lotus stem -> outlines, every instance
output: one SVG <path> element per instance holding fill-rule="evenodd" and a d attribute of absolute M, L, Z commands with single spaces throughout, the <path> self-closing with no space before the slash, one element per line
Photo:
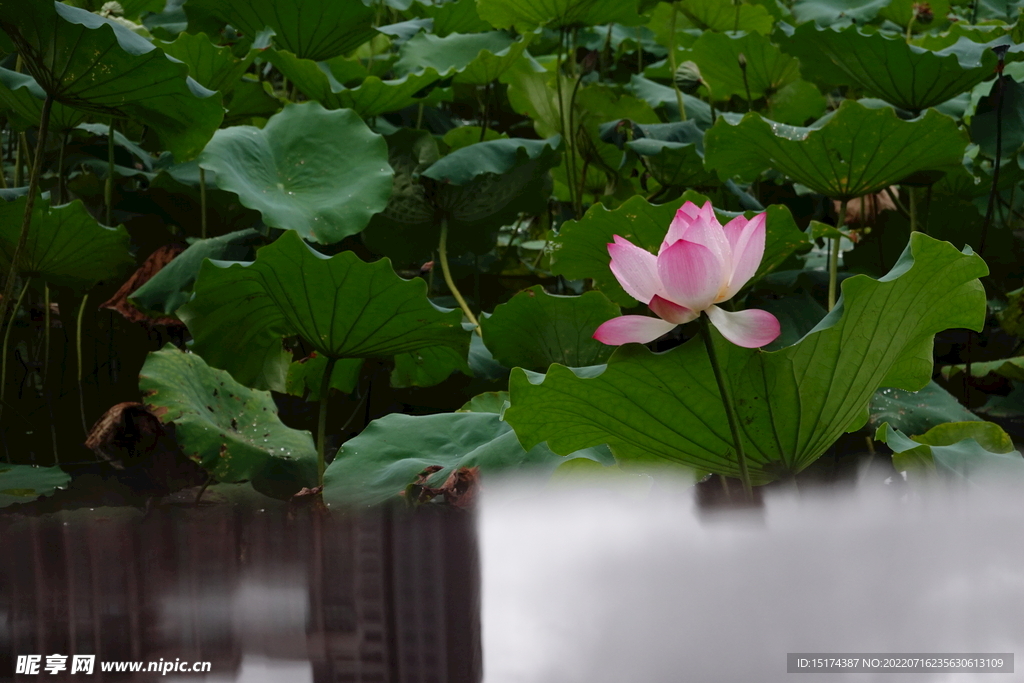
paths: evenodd
<path fill-rule="evenodd" d="M 0 189 L 7 189 L 8 186 L 2 162 L 2 156 L 3 149 L 1 144 L 0 146 Z M 6 117 L 0 117 L 0 133 L 6 129 L 8 122 Z"/>
<path fill-rule="evenodd" d="M 834 308 L 837 297 L 838 262 L 840 253 L 841 236 L 831 239 L 831 250 L 829 260 L 829 278 L 828 301 L 828 310 L 830 311 Z M 848 199 L 842 199 L 840 207 L 836 229 L 841 230 L 844 224 L 847 211 Z"/>
<path fill-rule="evenodd" d="M 441 265 L 444 278 L 449 290 L 459 305 L 463 312 L 472 324 L 476 333 L 482 337 L 479 322 L 455 284 L 450 272 L 447 254 L 447 244 L 448 228 L 447 219 L 442 219 L 441 233 L 438 250 L 438 254 Z"/>
<path fill-rule="evenodd" d="M 670 25 L 669 30 L 670 32 L 668 50 L 669 50 L 669 62 L 672 73 L 672 81 L 680 114 L 680 121 L 686 121 L 687 117 L 685 109 L 683 94 L 678 85 L 675 77 L 677 68 L 676 49 L 676 43 L 677 37 L 676 33 L 677 17 L 677 9 L 675 3 L 671 3 Z"/>
<path fill-rule="evenodd" d="M 14 320 L 28 290 L 31 279 L 29 277 L 25 282 L 16 302 L 12 313 L 11 320 L 8 324 L 4 334 L 2 352 L 3 356 L 0 362 L 0 411 L 2 411 L 2 403 L 4 396 L 6 385 L 6 377 L 9 341 L 12 329 L 14 325 Z"/>
<path fill-rule="evenodd" d="M 66 140 L 67 142 L 67 134 L 63 133 L 60 138 L 57 172 L 57 205 L 64 205 L 66 192 L 63 171 L 64 167 Z"/>
<path fill-rule="evenodd" d="M 105 202 L 105 223 L 108 227 L 112 225 L 112 202 L 114 167 L 114 123 L 111 117 L 108 133 L 108 176 L 106 180 L 104 196 Z"/>
<path fill-rule="evenodd" d="M 710 324 L 706 313 L 700 313 L 700 329 L 713 371 L 716 379 L 731 431 L 741 479 L 745 494 L 748 500 L 753 500 L 752 488 L 738 423 L 730 393 L 720 366 L 710 329 Z"/>
<path fill-rule="evenodd" d="M 570 98 L 569 107 L 569 134 L 572 139 L 572 151 L 570 159 L 572 167 L 571 170 L 570 184 L 576 181 L 578 168 L 577 165 L 577 154 L 575 153 L 576 139 L 575 104 L 576 98 L 583 78 L 581 74 L 576 81 Z M 577 221 L 582 217 L 582 210 L 583 196 L 585 189 L 584 183 L 581 176 L 575 195 L 573 203 L 574 215 Z"/>
<path fill-rule="evenodd" d="M 565 161 L 567 177 L 567 187 L 571 204 L 575 212 L 576 203 L 575 196 L 574 175 L 572 171 L 575 156 L 574 143 L 574 136 L 566 131 L 567 124 L 561 77 L 563 56 L 566 38 L 566 32 L 564 28 L 560 32 L 558 47 L 556 54 L 556 67 L 555 71 L 556 83 L 556 92 L 558 101 L 559 121 L 559 129 L 567 147 L 567 156 Z M 568 125 L 571 129 L 571 120 Z M 571 116 L 571 107 L 569 115 Z"/>
<path fill-rule="evenodd" d="M 27 242 L 37 192 L 42 161 L 41 157 L 44 151 L 53 99 L 52 94 L 47 94 L 41 113 L 39 129 L 39 142 L 36 147 L 36 162 L 34 166 L 34 172 L 31 174 L 22 225 L 17 244 L 11 256 L 11 262 L 0 303 L 0 326 L 5 321 L 13 293 L 15 281 L 21 256 Z"/>
<path fill-rule="evenodd" d="M 983 258 L 990 224 L 992 219 L 995 203 L 995 199 L 998 194 L 998 187 L 1000 167 L 1002 162 L 1002 111 L 1004 83 L 1003 71 L 1005 63 L 1005 50 L 997 52 L 999 60 L 997 66 L 997 76 L 994 86 L 995 91 L 994 102 L 996 121 L 996 144 L 992 183 L 986 213 L 981 232 L 978 254 Z"/>
<path fill-rule="evenodd" d="M 335 365 L 338 359 L 334 357 L 329 357 L 326 366 L 320 389 L 317 441 L 318 471 L 318 486 L 323 486 L 325 467 L 325 451 L 326 425 L 331 379 Z"/>
<path fill-rule="evenodd" d="M 206 239 L 208 234 L 207 231 L 207 197 L 206 186 L 205 169 L 201 166 L 199 167 L 200 189 L 201 211 L 201 235 L 202 239 Z"/>
<path fill-rule="evenodd" d="M 911 233 L 916 232 L 918 228 L 917 203 L 916 198 L 915 188 L 911 187 L 907 187 L 909 205 L 910 221 L 910 229 Z"/>
<path fill-rule="evenodd" d="M 23 141 L 20 135 L 15 136 L 15 149 L 16 147 L 13 183 L 14 187 L 19 187 L 23 186 L 24 179 L 23 166 Z"/>
<path fill-rule="evenodd" d="M 76 327 L 77 374 L 77 380 L 80 403 L 80 411 L 83 430 L 88 436 L 88 428 L 85 411 L 84 393 L 83 384 L 83 363 L 82 340 L 82 323 L 86 306 L 88 299 L 88 294 L 84 294 L 77 316 Z"/>
<path fill-rule="evenodd" d="M 44 388 L 48 375 L 48 370 L 50 353 L 51 333 L 50 327 L 51 325 L 51 318 L 50 303 L 51 299 L 48 284 L 44 283 L 44 357 L 42 381 Z"/>
<path fill-rule="evenodd" d="M 421 101 L 418 106 L 417 112 L 416 127 L 415 125 L 416 130 L 422 130 L 422 122 L 424 110 L 424 105 Z"/>

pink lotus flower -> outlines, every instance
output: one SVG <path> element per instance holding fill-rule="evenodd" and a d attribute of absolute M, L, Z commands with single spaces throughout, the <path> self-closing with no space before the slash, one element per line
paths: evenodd
<path fill-rule="evenodd" d="M 611 258 L 611 270 L 625 291 L 638 300 L 647 304 L 658 317 L 628 315 L 608 320 L 597 329 L 592 337 L 605 344 L 648 343 L 672 330 L 675 326 L 694 320 L 703 312 L 726 339 L 739 346 L 753 348 L 764 346 L 777 338 L 781 332 L 779 321 L 769 312 L 757 309 L 729 312 L 713 305 L 731 299 L 756 272 L 764 253 L 766 230 L 764 212 L 750 219 L 738 216 L 723 227 L 716 217 L 710 201 L 701 208 L 687 201 L 678 211 L 656 256 L 616 235 L 608 247 Z"/>

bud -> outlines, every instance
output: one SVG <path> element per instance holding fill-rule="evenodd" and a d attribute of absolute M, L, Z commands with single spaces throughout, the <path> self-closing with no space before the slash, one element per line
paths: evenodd
<path fill-rule="evenodd" d="M 741 69 L 745 71 L 747 67 L 747 60 L 744 54 L 742 52 L 738 54 L 738 62 Z"/>
<path fill-rule="evenodd" d="M 912 6 L 913 15 L 916 22 L 923 24 L 930 24 L 934 19 L 934 14 L 929 2 L 915 2 Z"/>
<path fill-rule="evenodd" d="M 585 56 L 581 62 L 581 74 L 586 75 L 592 72 L 597 68 L 599 60 L 599 52 L 596 50 L 590 50 Z"/>
<path fill-rule="evenodd" d="M 110 1 L 103 4 L 99 12 L 100 16 L 109 18 L 116 17 L 124 16 L 124 10 L 121 4 L 115 1 Z"/>
<path fill-rule="evenodd" d="M 679 65 L 674 74 L 674 81 L 677 87 L 683 92 L 687 94 L 694 94 L 700 86 L 704 85 L 698 65 L 691 61 L 686 61 Z"/>

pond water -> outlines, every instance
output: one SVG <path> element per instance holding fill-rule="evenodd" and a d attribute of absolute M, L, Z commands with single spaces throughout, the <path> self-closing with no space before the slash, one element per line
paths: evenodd
<path fill-rule="evenodd" d="M 978 673 L 786 674 L 787 653 L 1024 653 L 1024 542 L 1024 510 L 1013 490 L 953 488 L 923 492 L 884 486 L 848 491 L 769 491 L 760 509 L 715 511 L 699 506 L 689 487 L 658 486 L 655 490 L 551 490 L 527 481 L 487 489 L 475 514 L 445 509 L 379 510 L 322 517 L 303 511 L 157 507 L 147 515 L 115 509 L 82 510 L 56 518 L 0 519 L 0 681 L 14 671 L 20 654 L 96 654 L 95 674 L 18 676 L 13 680 L 420 682 L 557 683 L 707 681 L 919 681 L 975 681 Z M 100 672 L 100 662 L 210 662 L 210 673 Z M 1021 673 L 981 675 L 984 681 L 1020 681 Z"/>

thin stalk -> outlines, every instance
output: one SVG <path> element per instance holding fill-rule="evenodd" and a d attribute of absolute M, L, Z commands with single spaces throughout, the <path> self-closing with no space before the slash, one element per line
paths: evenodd
<path fill-rule="evenodd" d="M 480 138 L 479 142 L 484 142 L 488 131 L 490 112 L 491 83 L 489 83 L 485 86 L 482 107 L 482 122 Z"/>
<path fill-rule="evenodd" d="M 11 331 L 14 326 L 14 320 L 28 290 L 30 282 L 30 277 L 25 282 L 16 302 L 12 315 L 4 334 L 2 350 L 2 359 L 0 359 L 0 411 L 2 411 L 3 399 L 6 386 L 6 379 L 7 365 L 9 342 Z"/>
<path fill-rule="evenodd" d="M 676 49 L 676 38 L 677 9 L 674 3 L 671 5 L 669 47 L 669 61 L 672 72 L 672 80 L 677 102 L 680 112 L 680 121 L 686 121 L 686 114 L 683 95 L 677 83 L 675 77 L 677 68 Z"/>
<path fill-rule="evenodd" d="M 329 357 L 321 383 L 317 439 L 318 471 L 318 486 L 323 486 L 325 467 L 325 451 L 326 423 L 330 390 L 330 382 L 337 359 L 336 357 Z"/>
<path fill-rule="evenodd" d="M 80 411 L 83 430 L 88 435 L 88 427 L 86 419 L 85 408 L 83 384 L 83 363 L 82 340 L 82 323 L 86 306 L 88 299 L 88 294 L 84 295 L 78 312 L 76 324 L 76 341 L 77 363 L 77 380 L 80 403 Z"/>
<path fill-rule="evenodd" d="M 416 122 L 415 128 L 419 131 L 422 127 L 422 122 L 424 110 L 424 105 L 421 101 L 418 106 Z"/>
<path fill-rule="evenodd" d="M 50 309 L 51 301 L 50 291 L 48 285 L 44 283 L 44 357 L 42 381 L 45 388 L 48 372 L 50 352 L 51 334 L 51 313 Z"/>
<path fill-rule="evenodd" d="M 556 91 L 558 100 L 559 116 L 559 129 L 566 143 L 567 149 L 566 169 L 568 177 L 567 187 L 569 191 L 571 205 L 575 208 L 576 204 L 575 196 L 574 175 L 572 171 L 575 158 L 574 137 L 571 133 L 567 134 L 566 127 L 566 116 L 561 77 L 563 53 L 566 33 L 564 27 L 561 31 L 556 56 Z"/>
<path fill-rule="evenodd" d="M 105 202 L 105 223 L 108 227 L 112 225 L 112 201 L 114 170 L 114 125 L 113 118 L 111 118 L 108 133 L 108 176 L 106 180 L 104 196 Z"/>
<path fill-rule="evenodd" d="M 582 75 L 576 81 L 570 98 L 569 107 L 569 124 L 570 134 L 573 139 L 573 147 L 575 150 L 575 132 L 576 128 L 575 117 L 575 102 L 582 80 Z M 575 218 L 578 220 L 582 217 L 582 208 L 584 188 L 581 181 L 575 194 L 573 205 Z M 578 175 L 577 156 L 574 152 L 571 157 L 571 176 L 568 181 L 571 183 L 575 182 Z"/>
<path fill-rule="evenodd" d="M 23 132 L 19 135 L 21 143 L 25 150 L 25 162 L 31 178 L 31 175 L 33 166 L 34 152 L 31 145 L 28 140 L 27 134 Z"/>
<path fill-rule="evenodd" d="M 837 294 L 838 261 L 840 253 L 840 249 L 841 237 L 832 238 L 831 251 L 829 261 L 829 278 L 828 301 L 828 310 L 831 311 L 834 307 L 836 302 Z M 847 199 L 841 201 L 837 224 L 837 229 L 842 229 L 845 223 L 845 219 L 847 211 Z"/>
<path fill-rule="evenodd" d="M 739 63 L 741 70 L 746 93 L 747 105 L 747 110 L 749 113 L 752 109 L 752 99 L 747 72 L 747 62 L 744 54 L 740 52 L 739 59 Z"/>
<path fill-rule="evenodd" d="M 1002 103 L 1004 86 L 1003 81 L 1003 72 L 1005 51 L 999 54 L 999 62 L 997 66 L 997 76 L 994 87 L 995 91 L 994 104 L 996 112 L 996 148 L 992 183 L 989 196 L 989 200 L 981 233 L 978 253 L 983 259 L 987 240 L 987 236 L 995 205 L 995 198 L 998 194 L 999 173 L 1002 159 Z"/>
<path fill-rule="evenodd" d="M 19 238 L 10 260 L 10 266 L 0 302 L 0 326 L 5 321 L 12 296 L 20 258 L 26 244 L 36 197 L 42 163 L 41 157 L 44 151 L 53 99 L 52 95 L 48 94 L 45 99 L 40 118 L 39 133 L 39 142 L 36 147 L 37 158 L 34 166 L 35 172 L 31 174 L 28 190 L 28 194 Z"/>
<path fill-rule="evenodd" d="M 914 24 L 917 17 L 916 13 L 912 13 L 911 18 L 907 25 L 905 36 L 906 42 L 910 43 L 912 39 L 912 28 Z"/>
<path fill-rule="evenodd" d="M 912 233 L 918 230 L 917 224 L 918 220 L 917 215 L 917 205 L 915 189 L 912 187 L 907 187 L 907 191 L 909 199 L 910 225 L 910 230 Z"/>
<path fill-rule="evenodd" d="M 447 218 L 442 219 L 440 240 L 438 250 L 438 254 L 446 284 L 462 310 L 474 327 L 475 332 L 479 335 L 482 335 L 478 320 L 466 302 L 461 293 L 456 286 L 450 272 L 447 254 L 447 241 L 448 229 Z"/>
<path fill-rule="evenodd" d="M 208 234 L 207 229 L 207 197 L 205 175 L 205 169 L 201 165 L 199 169 L 200 187 L 201 211 L 201 235 L 202 239 L 206 239 Z"/>
<path fill-rule="evenodd" d="M 908 210 L 899 199 L 892 190 L 891 187 L 886 187 L 885 191 L 897 210 L 905 217 L 909 219 L 910 215 Z"/>
<path fill-rule="evenodd" d="M 735 11 L 734 32 L 738 32 L 740 23 L 741 13 L 741 3 L 735 0 L 734 1 Z"/>
<path fill-rule="evenodd" d="M 924 217 L 921 230 L 924 234 L 928 235 L 928 222 L 932 200 L 932 193 L 933 185 L 929 185 L 927 189 L 926 196 L 924 213 Z"/>
<path fill-rule="evenodd" d="M 63 171 L 65 158 L 65 150 L 67 139 L 67 135 L 65 132 L 60 138 L 57 172 L 57 202 L 59 206 L 65 204 L 66 189 Z"/>
<path fill-rule="evenodd" d="M 23 166 L 23 143 L 20 135 L 13 136 L 16 141 L 15 146 L 16 150 L 13 183 L 14 188 L 23 186 L 24 179 Z"/>
<path fill-rule="evenodd" d="M 710 330 L 710 324 L 706 313 L 701 313 L 700 318 L 700 329 L 712 368 L 714 372 L 728 420 L 733 439 L 740 473 L 740 477 L 747 499 L 751 501 L 753 497 L 751 484 L 737 418 L 734 409 L 728 387 L 721 369 Z"/>
<path fill-rule="evenodd" d="M 3 147 L 0 144 L 0 189 L 7 189 L 8 187 L 5 173 L 3 169 L 2 158 Z M 8 122 L 6 118 L 0 116 L 0 138 L 2 138 L 2 133 L 7 127 Z"/>

